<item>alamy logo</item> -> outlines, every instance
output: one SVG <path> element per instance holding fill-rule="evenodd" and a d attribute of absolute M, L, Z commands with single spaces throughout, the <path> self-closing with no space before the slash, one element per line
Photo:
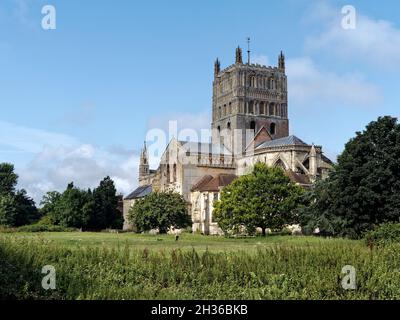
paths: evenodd
<path fill-rule="evenodd" d="M 42 288 L 46 290 L 50 290 L 48 289 L 55 290 L 56 288 L 56 271 L 54 266 L 50 265 L 47 265 L 43 267 L 41 273 L 43 274 L 47 274 L 43 277 L 42 282 Z"/>
<path fill-rule="evenodd" d="M 345 275 L 343 278 L 341 283 L 344 290 L 355 290 L 356 288 L 356 268 L 350 265 L 346 265 L 341 269 L 342 274 L 346 274 Z"/>
<path fill-rule="evenodd" d="M 41 12 L 44 16 L 45 15 L 42 19 L 41 25 L 44 30 L 55 30 L 56 28 L 56 10 L 54 6 L 52 5 L 46 5 L 42 8 Z"/>
<path fill-rule="evenodd" d="M 356 29 L 356 11 L 355 7 L 350 5 L 345 5 L 347 6 L 343 6 L 341 11 L 343 15 L 343 17 L 341 23 L 342 28 L 346 30 L 352 30 Z"/>

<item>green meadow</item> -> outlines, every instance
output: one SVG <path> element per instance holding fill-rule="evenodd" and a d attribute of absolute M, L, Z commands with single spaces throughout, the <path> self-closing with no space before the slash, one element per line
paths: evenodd
<path fill-rule="evenodd" d="M 395 245 L 378 248 L 370 248 L 361 241 L 300 236 L 273 236 L 249 238 L 230 238 L 182 234 L 177 242 L 172 235 L 141 235 L 126 233 L 95 233 L 77 232 L 73 233 L 0 233 L 0 298 L 7 299 L 400 299 L 400 247 Z M 56 290 L 43 290 L 42 285 L 42 266 L 53 265 L 56 272 Z M 345 290 L 342 286 L 342 268 L 347 265 L 355 266 L 356 274 L 356 289 Z"/>

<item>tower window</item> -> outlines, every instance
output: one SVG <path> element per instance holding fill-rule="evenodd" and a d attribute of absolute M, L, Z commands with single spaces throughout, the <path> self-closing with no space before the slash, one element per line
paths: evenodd
<path fill-rule="evenodd" d="M 249 109 L 248 112 L 251 114 L 255 113 L 254 112 L 254 103 L 255 102 L 251 101 L 249 103 L 249 107 L 248 105 Z"/>
<path fill-rule="evenodd" d="M 253 130 L 254 134 L 255 133 L 256 125 L 255 121 L 251 121 L 250 124 L 250 129 Z"/>
<path fill-rule="evenodd" d="M 275 135 L 276 133 L 276 125 L 275 123 L 271 123 L 270 126 L 270 133 L 271 135 Z"/>
<path fill-rule="evenodd" d="M 173 182 L 176 182 L 177 180 L 177 166 L 175 163 L 173 166 Z"/>
<path fill-rule="evenodd" d="M 261 102 L 259 108 L 259 112 L 260 114 L 264 114 L 264 104 L 265 103 Z"/>
<path fill-rule="evenodd" d="M 227 124 L 227 127 L 230 131 L 231 127 L 231 123 L 229 121 Z"/>
<path fill-rule="evenodd" d="M 221 130 L 221 127 L 219 126 L 217 128 L 219 134 Z"/>
<path fill-rule="evenodd" d="M 269 115 L 275 115 L 274 108 L 274 103 L 271 103 L 269 106 Z"/>

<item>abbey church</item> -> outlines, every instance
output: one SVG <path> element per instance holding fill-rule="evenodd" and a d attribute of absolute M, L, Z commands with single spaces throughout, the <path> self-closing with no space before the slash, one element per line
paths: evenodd
<path fill-rule="evenodd" d="M 318 178 L 326 177 L 333 163 L 323 154 L 321 146 L 310 145 L 294 135 L 289 135 L 288 102 L 287 78 L 285 72 L 285 58 L 282 52 L 279 54 L 277 67 L 265 66 L 251 63 L 249 53 L 247 62 L 243 63 L 242 50 L 238 47 L 236 51 L 235 63 L 222 70 L 218 58 L 214 64 L 214 73 L 212 105 L 211 141 L 207 143 L 188 141 L 180 141 L 173 138 L 169 143 L 161 158 L 160 164 L 156 170 L 150 170 L 146 143 L 141 153 L 139 169 L 139 187 L 124 199 L 124 230 L 133 229 L 127 220 L 128 211 L 135 201 L 154 191 L 165 191 L 170 190 L 178 192 L 187 200 L 193 222 L 192 229 L 207 234 L 217 234 L 221 232 L 213 218 L 213 204 L 219 197 L 221 189 L 238 177 L 249 172 L 255 163 L 262 162 L 268 165 L 281 167 L 292 181 L 307 188 Z"/>

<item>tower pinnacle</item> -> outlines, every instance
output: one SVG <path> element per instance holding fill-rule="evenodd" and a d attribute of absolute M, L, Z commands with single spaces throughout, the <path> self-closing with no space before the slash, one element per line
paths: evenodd
<path fill-rule="evenodd" d="M 243 64 L 242 55 L 242 49 L 238 46 L 236 49 L 236 58 L 235 63 L 238 64 Z"/>
<path fill-rule="evenodd" d="M 218 58 L 217 58 L 214 65 L 214 76 L 217 76 L 220 72 L 220 62 Z"/>
<path fill-rule="evenodd" d="M 149 163 L 147 147 L 146 142 L 144 142 L 144 146 L 142 150 L 141 151 L 139 169 L 139 179 L 143 178 L 149 174 Z"/>
<path fill-rule="evenodd" d="M 281 50 L 278 60 L 278 65 L 279 69 L 283 70 L 284 72 L 285 68 L 285 57 L 282 51 Z"/>

